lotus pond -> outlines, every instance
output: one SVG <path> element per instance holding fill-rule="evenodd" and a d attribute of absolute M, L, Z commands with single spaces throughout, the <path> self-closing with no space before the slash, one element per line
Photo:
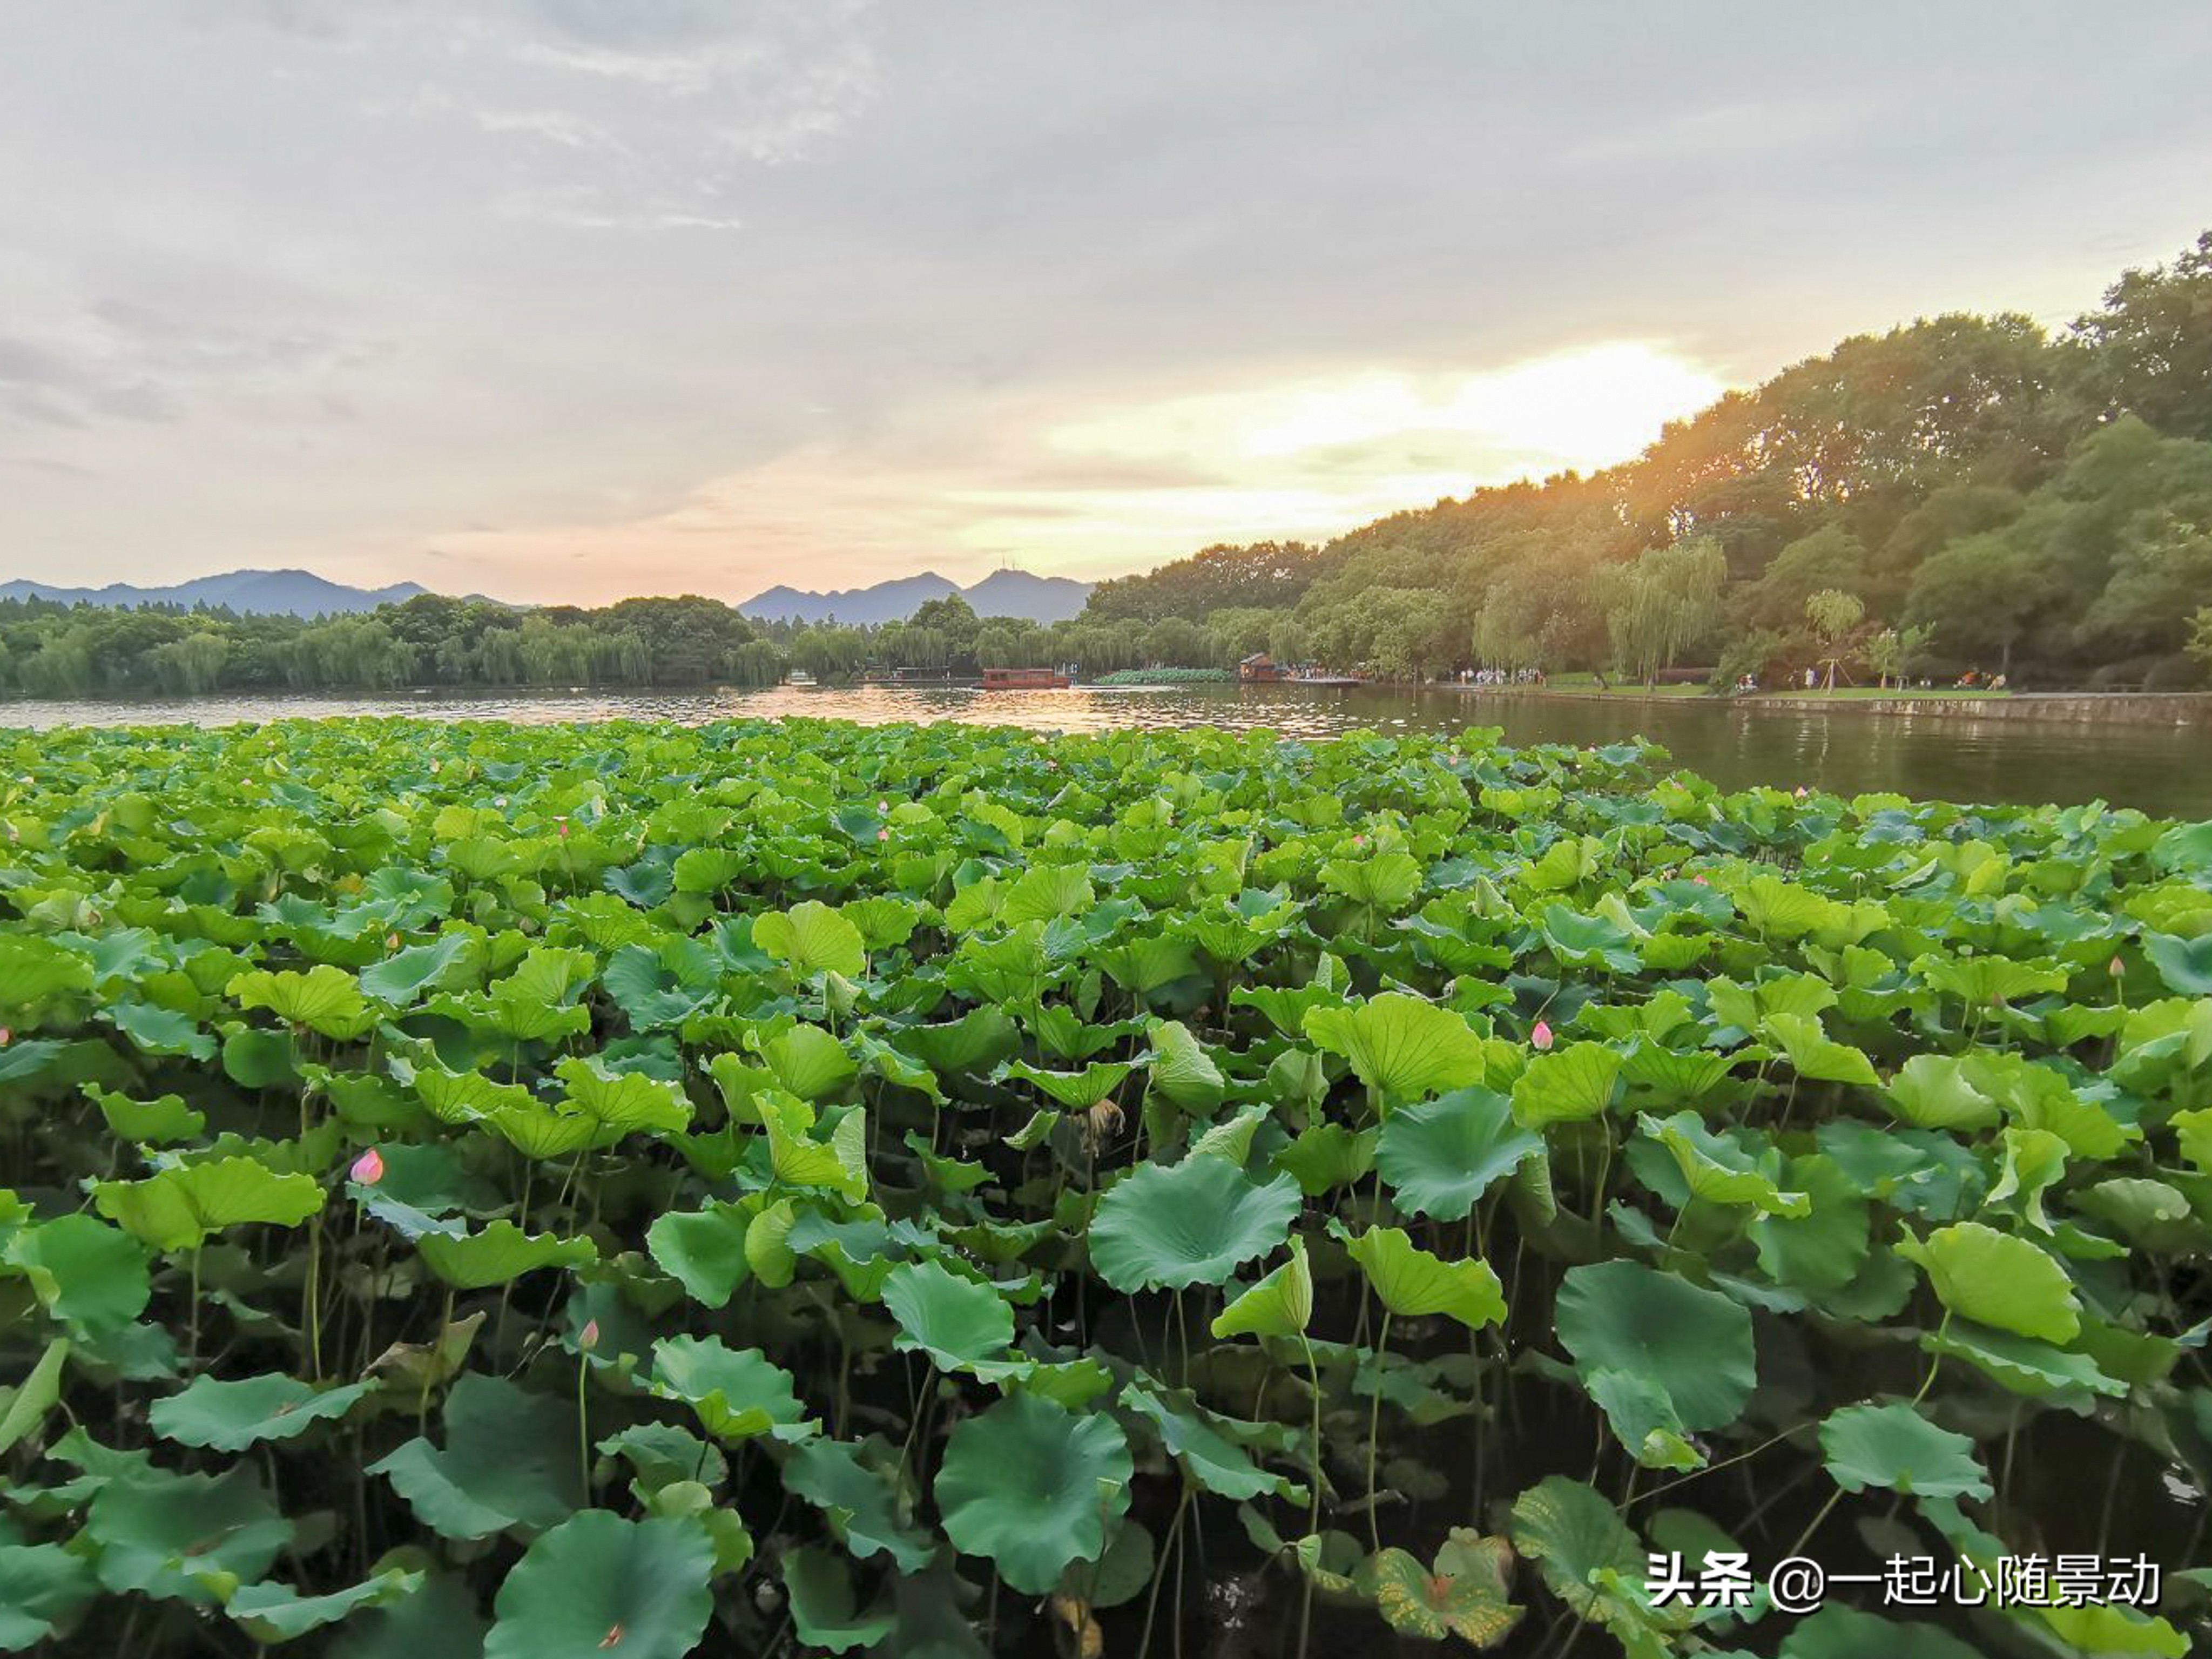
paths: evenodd
<path fill-rule="evenodd" d="M 1342 1655 L 1485 1648 L 1516 1656 L 2184 1654 L 2212 1634 L 2203 1562 L 2212 1463 L 2212 830 L 2099 807 L 1984 808 L 1715 788 L 1635 747 L 1507 749 L 1483 731 L 1300 742 L 1207 730 L 1051 738 L 1002 729 L 795 722 L 522 727 L 358 720 L 230 731 L 76 729 L 1 738 L 0 1649 L 93 1654 L 673 1659 L 681 1654 Z M 1790 1606 L 1765 1575 L 1790 1556 L 1826 1566 L 1826 1606 Z M 1747 1590 L 1669 1595 L 1659 1563 L 1681 1560 L 1706 1591 L 1741 1557 Z M 2029 1559 L 2051 1567 L 1974 1605 L 1959 1589 Z M 2164 1570 L 2150 1597 L 2089 1570 L 2129 1559 Z M 1924 1561 L 1950 1590 L 1899 1596 L 1896 1561 Z"/>

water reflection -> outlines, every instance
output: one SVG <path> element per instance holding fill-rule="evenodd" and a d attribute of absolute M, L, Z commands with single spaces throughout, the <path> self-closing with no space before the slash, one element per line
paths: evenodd
<path fill-rule="evenodd" d="M 1073 732 L 1206 725 L 1318 738 L 1352 730 L 1447 729 L 1471 724 L 1502 726 L 1509 741 L 1600 744 L 1640 733 L 1667 747 L 1678 763 L 1733 788 L 1763 783 L 1988 803 L 2110 801 L 2164 815 L 2212 818 L 2212 746 L 2203 727 L 2043 724 L 1747 708 L 1698 698 L 1657 704 L 1419 690 L 1206 685 L 987 693 L 966 689 L 869 687 L 692 692 L 519 691 L 477 696 L 276 696 L 131 702 L 17 702 L 0 710 L 0 721 L 40 729 L 67 724 L 188 723 L 202 726 L 361 714 L 537 723 L 629 719 L 679 721 L 807 715 L 869 723 L 945 720 Z"/>

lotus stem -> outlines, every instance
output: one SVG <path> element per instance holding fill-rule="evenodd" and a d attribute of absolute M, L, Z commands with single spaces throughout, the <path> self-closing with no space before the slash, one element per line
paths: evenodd
<path fill-rule="evenodd" d="M 1381 1322 L 1376 1353 L 1377 1367 L 1375 1391 L 1371 1397 L 1366 1468 L 1369 1525 L 1372 1551 L 1379 1553 L 1381 1547 L 1377 1515 L 1379 1505 L 1376 1486 L 1376 1471 L 1380 1414 L 1389 1352 L 1388 1345 L 1393 1312 L 1386 1306 Z"/>
<path fill-rule="evenodd" d="M 1302 1330 L 1298 1335 L 1307 1367 L 1311 1399 L 1311 1437 L 1309 1464 L 1310 1486 L 1308 1535 L 1316 1538 L 1318 1549 L 1322 1483 L 1322 1409 L 1317 1364 L 1309 1340 Z M 1311 1573 L 1302 1569 L 1304 1583 L 1301 1607 L 1297 1650 L 1298 1659 L 1306 1659 L 1309 1649 L 1314 1582 Z"/>

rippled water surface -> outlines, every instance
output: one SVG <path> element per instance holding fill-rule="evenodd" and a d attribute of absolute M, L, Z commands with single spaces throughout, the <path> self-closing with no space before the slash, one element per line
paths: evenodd
<path fill-rule="evenodd" d="M 2212 818 L 2212 737 L 2203 726 L 2059 724 L 1888 716 L 1738 707 L 1695 698 L 1664 704 L 1476 694 L 1449 689 L 1317 688 L 1206 685 L 1158 689 L 1089 689 L 1030 692 L 872 687 L 683 693 L 520 691 L 486 696 L 257 696 L 135 702 L 19 702 L 0 708 L 0 722 L 42 729 L 69 724 L 189 723 L 201 725 L 362 714 L 539 722 L 630 718 L 684 721 L 807 715 L 868 722 L 947 720 L 1086 732 L 1121 726 L 1267 728 L 1304 738 L 1357 730 L 1441 729 L 1472 724 L 1503 727 L 1509 741 L 1601 744 L 1641 734 L 1667 747 L 1678 763 L 1733 788 L 1763 783 L 1985 802 L 2072 803 L 2098 799 L 2163 815 Z"/>

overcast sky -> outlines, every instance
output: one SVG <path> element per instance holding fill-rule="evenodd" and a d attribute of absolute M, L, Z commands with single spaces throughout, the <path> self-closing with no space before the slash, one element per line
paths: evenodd
<path fill-rule="evenodd" d="M 1327 532 L 1483 483 L 1624 458 L 1672 416 L 1856 332 L 1958 307 L 2070 318 L 2124 265 L 2166 258 L 2212 220 L 2212 13 L 2201 0 L 2128 3 L 1484 5 L 1423 0 L 104 0 L 99 4 L 0 3 L 0 578 L 157 583 L 243 566 L 299 565 L 368 586 L 402 580 L 529 601 L 856 585 L 929 567 L 970 580 L 1001 563 L 1091 577 L 1143 567 L 1213 540 Z"/>

